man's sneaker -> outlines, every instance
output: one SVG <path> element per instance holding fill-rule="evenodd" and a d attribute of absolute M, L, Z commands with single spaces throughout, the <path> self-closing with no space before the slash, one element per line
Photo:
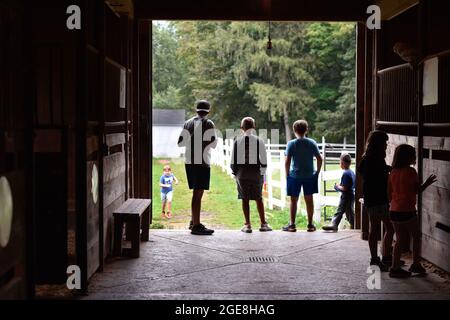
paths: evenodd
<path fill-rule="evenodd" d="M 193 226 L 193 221 L 191 220 L 189 224 L 189 230 L 192 230 Z"/>
<path fill-rule="evenodd" d="M 391 268 L 389 272 L 389 276 L 393 278 L 406 278 L 411 277 L 411 272 L 405 270 L 401 268 L 395 269 Z"/>
<path fill-rule="evenodd" d="M 262 223 L 260 228 L 259 231 L 263 232 L 272 231 L 273 229 L 266 223 L 263 224 Z"/>
<path fill-rule="evenodd" d="M 381 260 L 382 263 L 390 267 L 392 266 L 392 255 L 390 256 L 383 256 Z M 404 260 L 400 260 L 399 265 L 400 267 L 405 265 L 405 261 Z"/>
<path fill-rule="evenodd" d="M 312 232 L 316 231 L 316 228 L 314 224 L 308 224 L 307 228 L 307 232 Z"/>
<path fill-rule="evenodd" d="M 375 257 L 377 258 L 373 258 L 370 260 L 370 264 L 371 266 L 373 265 L 378 266 L 381 272 L 385 272 L 389 271 L 389 266 L 385 265 L 381 260 L 379 257 Z"/>
<path fill-rule="evenodd" d="M 409 269 L 409 272 L 418 274 L 422 274 L 422 275 L 426 274 L 426 269 L 419 263 L 417 264 L 412 264 Z"/>
<path fill-rule="evenodd" d="M 191 234 L 196 235 L 212 235 L 214 232 L 215 231 L 211 229 L 207 229 L 203 224 L 199 224 L 192 227 Z"/>
<path fill-rule="evenodd" d="M 338 226 L 331 224 L 332 225 L 324 226 L 321 228 L 325 231 L 332 231 L 337 232 L 338 230 Z"/>
<path fill-rule="evenodd" d="M 241 229 L 242 232 L 247 233 L 252 233 L 251 225 L 245 224 Z"/>
<path fill-rule="evenodd" d="M 285 226 L 282 229 L 282 231 L 290 232 L 294 232 L 298 231 L 296 229 L 296 225 L 294 224 L 289 224 Z"/>

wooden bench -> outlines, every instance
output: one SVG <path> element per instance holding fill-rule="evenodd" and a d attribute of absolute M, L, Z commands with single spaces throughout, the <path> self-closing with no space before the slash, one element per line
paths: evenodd
<path fill-rule="evenodd" d="M 140 241 L 149 241 L 150 209 L 151 200 L 147 199 L 129 199 L 121 205 L 118 209 L 113 212 L 114 220 L 114 243 L 113 256 L 129 256 L 135 258 L 139 258 L 140 248 Z M 131 249 L 122 249 L 123 227 L 125 222 L 126 228 L 126 234 L 127 240 L 131 240 Z"/>

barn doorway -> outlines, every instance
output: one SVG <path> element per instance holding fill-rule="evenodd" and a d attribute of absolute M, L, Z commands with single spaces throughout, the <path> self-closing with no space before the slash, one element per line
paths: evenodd
<path fill-rule="evenodd" d="M 212 151 L 211 189 L 205 193 L 202 205 L 202 221 L 213 228 L 235 230 L 240 229 L 244 221 L 240 202 L 237 198 L 236 184 L 230 169 L 230 159 L 233 136 L 227 133 L 239 134 L 240 120 L 246 116 L 252 116 L 256 121 L 257 128 L 267 139 L 267 151 L 270 156 L 269 172 L 266 176 L 263 190 L 267 221 L 278 231 L 289 219 L 289 200 L 286 196 L 284 165 L 284 151 L 287 141 L 293 139 L 292 124 L 296 119 L 307 119 L 310 125 L 309 137 L 316 140 L 326 160 L 323 169 L 329 172 L 320 183 L 320 196 L 316 197 L 315 220 L 319 227 L 332 217 L 339 198 L 333 187 L 340 177 L 339 157 L 342 152 L 349 152 L 355 162 L 356 44 L 357 23 L 326 22 L 308 23 L 301 22 L 211 21 L 154 20 L 151 25 L 152 47 L 151 63 L 152 117 L 152 178 L 153 220 L 152 229 L 187 229 L 190 221 L 191 192 L 188 187 L 184 165 L 183 150 L 176 145 L 185 120 L 195 115 L 194 102 L 199 99 L 207 99 L 213 106 L 209 116 L 220 132 L 218 147 Z M 170 219 L 162 213 L 160 180 L 168 164 L 179 183 L 173 185 L 173 199 Z M 301 227 L 307 227 L 306 204 L 301 200 L 298 216 Z M 252 225 L 258 225 L 259 221 L 255 203 L 251 203 Z M 341 228 L 349 228 L 350 224 L 343 223 Z"/>

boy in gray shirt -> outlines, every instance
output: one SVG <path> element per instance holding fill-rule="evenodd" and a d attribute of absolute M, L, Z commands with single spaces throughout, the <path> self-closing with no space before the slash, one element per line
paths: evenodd
<path fill-rule="evenodd" d="M 264 141 L 255 135 L 255 120 L 250 117 L 245 117 L 241 123 L 241 127 L 243 134 L 235 139 L 232 154 L 231 169 L 236 178 L 238 193 L 238 199 L 242 199 L 242 207 L 245 219 L 245 223 L 241 231 L 247 233 L 252 233 L 250 218 L 250 208 L 249 203 L 251 199 L 256 201 L 261 223 L 259 231 L 273 231 L 267 223 L 265 219 L 264 205 L 262 195 L 262 191 L 264 180 L 264 176 L 267 166 L 267 159 Z"/>

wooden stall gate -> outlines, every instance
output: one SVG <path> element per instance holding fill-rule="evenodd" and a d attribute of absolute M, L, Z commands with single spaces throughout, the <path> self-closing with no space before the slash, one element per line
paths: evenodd
<path fill-rule="evenodd" d="M 26 139 L 28 133 L 29 124 L 26 119 L 25 82 L 23 70 L 24 60 L 22 49 L 22 43 L 25 33 L 22 27 L 24 18 L 23 9 L 20 2 L 12 1 L 2 1 L 0 5 L 0 108 L 0 299 L 20 299 L 26 296 L 27 267 L 26 262 L 26 234 L 30 231 L 26 227 L 26 212 L 30 212 L 30 207 L 27 207 L 27 200 L 30 200 L 30 183 L 26 184 L 27 163 L 29 155 L 27 151 L 28 143 Z"/>

